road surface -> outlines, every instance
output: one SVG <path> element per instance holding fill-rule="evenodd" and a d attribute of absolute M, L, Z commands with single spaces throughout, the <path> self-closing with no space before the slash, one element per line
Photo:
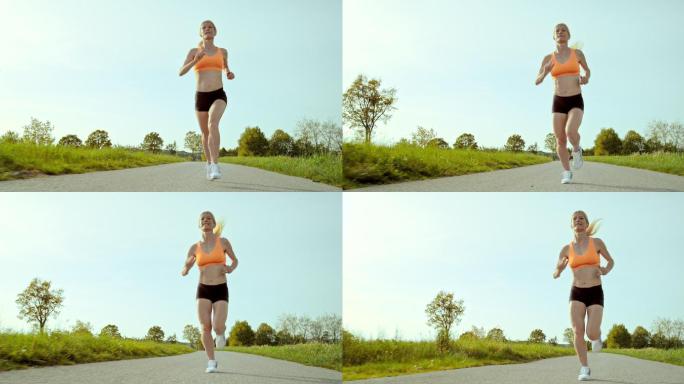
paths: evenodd
<path fill-rule="evenodd" d="M 405 182 L 354 189 L 350 191 L 398 191 L 413 192 L 426 191 L 437 192 L 460 191 L 513 192 L 552 192 L 575 191 L 597 192 L 602 191 L 611 192 L 642 191 L 646 192 L 657 191 L 684 191 L 684 177 L 675 175 L 639 169 L 592 162 L 585 162 L 581 169 L 573 172 L 573 183 L 564 185 L 560 183 L 562 169 L 559 161 L 505 170 L 426 180 Z"/>
<path fill-rule="evenodd" d="M 199 162 L 183 162 L 162 165 L 111 171 L 105 171 L 68 175 L 50 176 L 0 182 L 0 191 L 105 191 L 110 192 L 127 191 L 144 192 L 151 191 L 174 192 L 199 191 L 213 192 L 242 191 L 342 191 L 338 188 L 299 177 L 289 176 L 256 168 L 239 165 L 220 163 L 223 176 L 220 180 L 206 181 L 205 163 Z"/>
<path fill-rule="evenodd" d="M 5 372 L 0 372 L 0 383 L 35 384 L 79 384 L 83 383 L 114 384 L 142 384 L 203 383 L 260 384 L 341 384 L 341 372 L 315 367 L 310 367 L 295 363 L 252 355 L 221 351 L 216 353 L 220 372 L 209 374 L 204 372 L 207 362 L 205 352 L 197 352 L 185 355 L 95 363 L 29 369 Z"/>

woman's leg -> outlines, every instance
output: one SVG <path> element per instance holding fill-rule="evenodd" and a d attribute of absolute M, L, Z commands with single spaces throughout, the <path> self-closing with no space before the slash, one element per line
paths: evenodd
<path fill-rule="evenodd" d="M 213 303 L 213 328 L 216 335 L 224 335 L 226 330 L 226 324 L 228 309 L 228 302 L 223 300 Z"/>
<path fill-rule="evenodd" d="M 209 134 L 208 145 L 211 157 L 208 156 L 209 161 L 217 164 L 219 156 L 220 139 L 219 124 L 221 118 L 227 106 L 226 102 L 220 99 L 214 101 L 209 110 L 208 127 Z"/>
<path fill-rule="evenodd" d="M 204 112 L 196 111 L 196 113 L 201 132 L 202 136 L 202 143 L 205 156 L 207 162 L 209 162 L 210 156 L 209 148 L 208 144 L 209 132 L 208 124 L 209 118 L 209 112 Z"/>
<path fill-rule="evenodd" d="M 210 300 L 206 299 L 197 299 L 198 315 L 201 327 L 201 340 L 209 360 L 215 360 L 214 349 L 214 342 L 212 336 L 212 323 L 211 319 L 212 313 L 212 304 Z"/>
<path fill-rule="evenodd" d="M 591 340 L 599 340 L 601 336 L 601 332 L 600 329 L 602 320 L 603 310 L 603 306 L 597 304 L 587 307 L 587 320 L 586 333 L 587 337 Z"/>
<path fill-rule="evenodd" d="M 560 113 L 553 113 L 553 127 L 554 133 L 556 137 L 557 147 L 557 153 L 561 162 L 562 166 L 564 170 L 568 171 L 570 170 L 569 161 L 569 154 L 567 150 L 567 146 L 566 125 L 568 119 L 568 115 Z"/>
<path fill-rule="evenodd" d="M 588 366 L 587 355 L 587 347 L 584 339 L 585 327 L 585 322 L 586 307 L 584 303 L 574 300 L 570 302 L 570 313 L 572 326 L 574 333 L 574 346 L 578 357 L 582 366 Z"/>
<path fill-rule="evenodd" d="M 574 108 L 569 111 L 567 118 L 567 122 L 565 128 L 566 134 L 567 132 L 567 137 L 573 147 L 573 152 L 577 152 L 580 147 L 580 136 L 578 132 L 580 126 L 582 121 L 583 115 L 583 110 L 578 108 Z"/>

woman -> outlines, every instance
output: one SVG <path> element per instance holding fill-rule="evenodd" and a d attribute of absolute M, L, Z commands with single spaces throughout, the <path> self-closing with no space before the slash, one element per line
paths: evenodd
<path fill-rule="evenodd" d="M 195 100 L 195 110 L 202 134 L 202 142 L 205 156 L 207 160 L 206 174 L 207 180 L 213 180 L 222 177 L 218 165 L 220 141 L 219 123 L 227 105 L 227 97 L 223 89 L 222 78 L 222 70 L 225 69 L 228 81 L 234 79 L 235 75 L 229 70 L 227 50 L 214 45 L 214 39 L 217 33 L 216 27 L 212 21 L 203 21 L 200 27 L 201 40 L 198 47 L 190 50 L 178 75 L 183 77 L 194 65 L 197 81 L 197 90 Z"/>
<path fill-rule="evenodd" d="M 584 338 L 585 329 L 587 337 L 592 341 L 592 351 L 597 352 L 601 351 L 602 345 L 600 328 L 603 314 L 604 300 L 601 282 L 601 275 L 606 275 L 613 269 L 614 262 L 602 240 L 592 237 L 597 231 L 596 222 L 590 224 L 587 215 L 582 211 L 575 211 L 572 216 L 571 226 L 574 231 L 574 241 L 567 245 L 561 250 L 557 265 L 553 275 L 554 279 L 558 278 L 568 264 L 573 270 L 573 283 L 570 295 L 570 313 L 574 337 L 574 346 L 581 365 L 578 380 L 589 380 L 590 374 L 587 358 L 587 348 Z M 601 267 L 599 255 L 606 259 L 607 263 L 606 267 Z"/>
<path fill-rule="evenodd" d="M 227 239 L 220 237 L 222 228 L 221 224 L 217 226 L 214 216 L 211 212 L 206 211 L 201 214 L 199 225 L 202 231 L 202 240 L 190 247 L 181 275 L 185 277 L 196 261 L 200 274 L 196 298 L 199 320 L 202 328 L 201 335 L 201 340 L 209 360 L 206 372 L 212 373 L 217 371 L 217 363 L 214 353 L 214 341 L 212 337 L 212 327 L 216 334 L 216 348 L 225 348 L 226 340 L 225 334 L 228 306 L 228 292 L 226 275 L 232 272 L 237 268 L 238 262 L 230 243 Z M 226 254 L 231 260 L 231 266 L 226 266 Z"/>
<path fill-rule="evenodd" d="M 590 76 L 590 70 L 587 64 L 585 56 L 581 50 L 569 48 L 568 44 L 570 33 L 567 25 L 562 23 L 555 26 L 554 37 L 556 44 L 556 51 L 544 57 L 536 81 L 536 85 L 541 84 L 546 76 L 550 73 L 554 79 L 554 97 L 552 106 L 553 128 L 557 143 L 557 152 L 563 168 L 561 183 L 566 184 L 572 182 L 572 172 L 570 171 L 569 156 L 567 149 L 568 138 L 573 148 L 572 157 L 573 161 L 572 165 L 573 169 L 578 169 L 583 165 L 582 150 L 580 146 L 580 136 L 578 132 L 583 117 L 584 105 L 580 87 L 588 83 Z M 585 72 L 584 76 L 580 76 L 580 65 Z"/>

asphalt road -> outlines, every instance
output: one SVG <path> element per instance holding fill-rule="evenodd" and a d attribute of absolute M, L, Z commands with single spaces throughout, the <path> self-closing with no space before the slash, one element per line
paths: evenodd
<path fill-rule="evenodd" d="M 204 372 L 207 362 L 205 352 L 196 352 L 190 354 L 168 357 L 149 358 L 119 361 L 39 368 L 4 372 L 0 372 L 0 383 L 43 384 L 78 384 L 82 383 L 115 384 L 144 384 L 197 383 L 265 384 L 334 384 L 341 383 L 341 372 L 315 367 L 310 367 L 295 363 L 252 355 L 229 352 L 216 352 L 219 372 L 208 374 Z"/>
<path fill-rule="evenodd" d="M 565 384 L 578 383 L 579 363 L 575 356 L 546 359 L 526 364 L 500 365 L 470 368 L 386 378 L 354 381 L 350 382 L 356 384 L 388 384 L 455 384 L 459 383 L 478 384 L 496 384 L 513 383 L 536 384 Z M 606 353 L 589 353 L 589 362 L 592 377 L 591 382 L 598 383 L 643 384 L 684 384 L 684 367 L 633 358 L 625 356 Z"/>
<path fill-rule="evenodd" d="M 171 192 L 203 191 L 210 192 L 239 191 L 342 191 L 339 188 L 298 177 L 289 176 L 256 168 L 224 163 L 220 165 L 223 175 L 222 179 L 211 181 L 206 180 L 205 164 L 201 162 L 184 162 L 154 166 L 111 171 L 94 172 L 82 174 L 50 176 L 0 182 L 0 191 L 98 191 L 117 192 L 121 191 L 140 192 L 156 191 Z"/>
<path fill-rule="evenodd" d="M 512 192 L 553 192 L 576 191 L 590 192 L 663 191 L 684 191 L 684 177 L 668 174 L 639 169 L 592 162 L 585 162 L 581 169 L 573 172 L 573 183 L 564 185 L 560 183 L 562 169 L 559 161 L 511 169 L 458 176 L 374 186 L 356 189 L 350 191 L 371 191 L 438 192 L 461 191 Z"/>

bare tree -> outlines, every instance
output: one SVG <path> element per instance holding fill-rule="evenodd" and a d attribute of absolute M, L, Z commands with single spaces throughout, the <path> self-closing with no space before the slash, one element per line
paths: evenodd
<path fill-rule="evenodd" d="M 391 117 L 391 111 L 395 109 L 394 105 L 397 101 L 396 96 L 396 89 L 392 88 L 388 89 L 380 89 L 381 84 L 381 80 L 377 79 L 372 79 L 368 80 L 365 76 L 361 74 L 356 79 L 349 88 L 343 95 L 343 122 L 351 129 L 361 129 L 364 133 L 364 138 L 366 143 L 370 143 L 373 131 L 378 121 L 387 122 Z"/>
<path fill-rule="evenodd" d="M 47 281 L 42 281 L 36 278 L 34 278 L 26 289 L 18 295 L 16 302 L 20 308 L 19 318 L 22 319 L 26 318 L 29 322 L 33 322 L 38 326 L 41 333 L 44 332 L 45 325 L 49 317 L 58 314 L 64 299 L 62 289 L 56 290 L 51 290 L 51 282 Z"/>

